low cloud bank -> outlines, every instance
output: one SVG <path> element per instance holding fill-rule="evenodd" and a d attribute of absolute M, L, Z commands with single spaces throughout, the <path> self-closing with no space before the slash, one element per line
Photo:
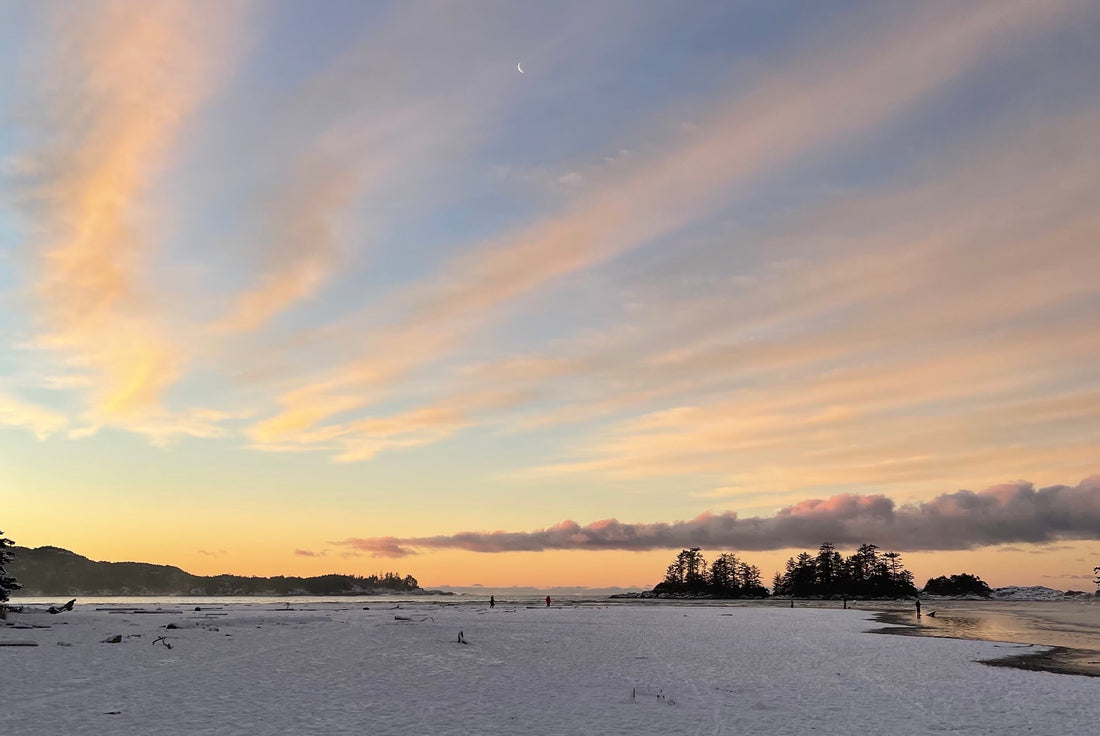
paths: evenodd
<path fill-rule="evenodd" d="M 683 548 L 694 546 L 750 551 L 816 547 L 825 540 L 841 546 L 869 542 L 904 551 L 957 550 L 1006 543 L 1042 543 L 1068 539 L 1100 539 L 1100 475 L 1093 475 L 1074 486 L 1057 485 L 1036 490 L 1031 482 L 1000 484 L 978 492 L 963 490 L 944 494 L 924 503 L 901 505 L 882 495 L 840 494 L 827 499 L 810 499 L 781 509 L 772 517 L 739 517 L 735 512 L 707 513 L 687 521 L 630 524 L 610 518 L 581 526 L 569 519 L 546 529 L 526 532 L 462 532 L 452 535 L 405 538 L 388 537 L 352 538 L 334 543 L 382 557 L 405 557 L 426 550 L 448 548 L 487 553 L 554 550 L 646 550 Z"/>

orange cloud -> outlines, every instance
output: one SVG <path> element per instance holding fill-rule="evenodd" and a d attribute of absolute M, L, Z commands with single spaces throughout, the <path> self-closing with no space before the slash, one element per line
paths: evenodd
<path fill-rule="evenodd" d="M 336 450 L 335 461 L 346 462 L 366 460 L 384 451 L 414 447 L 437 442 L 453 435 L 462 428 L 484 421 L 486 416 L 500 410 L 510 408 L 528 398 L 525 393 L 505 390 L 499 391 L 488 390 L 450 398 L 446 402 L 422 406 L 385 417 L 369 417 L 340 424 L 332 424 L 312 430 L 291 432 L 304 429 L 301 425 L 292 427 L 263 424 L 250 430 L 258 449 L 276 450 L 309 447 Z"/>
<path fill-rule="evenodd" d="M 318 161 L 308 161 L 294 168 L 289 186 L 271 205 L 266 221 L 263 259 L 269 264 L 256 286 L 237 295 L 228 315 L 214 327 L 216 333 L 234 333 L 254 330 L 296 302 L 312 296 L 328 277 L 338 261 L 338 247 L 334 221 L 348 204 L 356 190 L 356 180 L 346 166 L 325 165 Z"/>
<path fill-rule="evenodd" d="M 21 197 L 31 218 L 39 251 L 37 292 L 40 333 L 37 346 L 58 352 L 95 379 L 89 416 L 93 422 L 121 423 L 162 414 L 160 395 L 181 376 L 185 356 L 156 308 L 160 296 L 147 281 L 146 269 L 156 246 L 156 216 L 146 208 L 145 194 L 169 159 L 182 126 L 200 103 L 211 82 L 212 51 L 206 40 L 218 26 L 231 25 L 228 12 L 202 23 L 205 14 L 188 2 L 130 3 L 114 1 L 83 10 L 66 7 L 53 17 L 52 36 L 29 84 L 41 100 L 33 115 L 33 133 L 46 141 L 25 157 L 33 161 Z"/>

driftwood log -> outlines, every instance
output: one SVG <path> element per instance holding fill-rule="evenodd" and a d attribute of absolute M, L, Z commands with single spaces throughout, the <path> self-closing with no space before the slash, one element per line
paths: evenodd
<path fill-rule="evenodd" d="M 59 607 L 50 606 L 47 610 L 49 614 L 58 614 L 67 611 L 72 611 L 76 601 L 76 599 L 72 599 L 63 605 Z"/>

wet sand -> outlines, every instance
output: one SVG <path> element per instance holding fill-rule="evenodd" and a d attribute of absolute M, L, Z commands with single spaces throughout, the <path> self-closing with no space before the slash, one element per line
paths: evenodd
<path fill-rule="evenodd" d="M 985 662 L 991 665 L 1096 677 L 1100 677 L 1100 600 L 1081 601 L 922 601 L 924 615 L 917 619 L 912 604 L 878 607 L 878 621 L 895 625 L 876 632 L 903 635 L 969 639 L 1030 645 L 1043 648 L 1033 652 L 1017 650 L 1009 656 Z"/>

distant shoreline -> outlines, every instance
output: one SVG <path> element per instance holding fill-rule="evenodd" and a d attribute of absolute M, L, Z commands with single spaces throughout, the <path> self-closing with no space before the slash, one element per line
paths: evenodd
<path fill-rule="evenodd" d="M 9 603 L 13 604 L 21 600 L 34 599 L 51 599 L 73 597 L 86 599 L 109 598 L 128 598 L 152 600 L 176 600 L 184 598 L 220 599 L 235 598 L 323 598 L 399 596 L 455 596 L 455 592 L 433 589 L 416 588 L 404 591 L 389 590 L 363 591 L 349 591 L 325 593 L 291 592 L 286 593 L 268 592 L 245 592 L 201 594 L 175 593 L 136 594 L 120 592 L 100 592 L 92 593 L 77 591 L 69 591 L 53 594 L 34 592 L 23 595 L 18 592 L 9 594 Z"/>

